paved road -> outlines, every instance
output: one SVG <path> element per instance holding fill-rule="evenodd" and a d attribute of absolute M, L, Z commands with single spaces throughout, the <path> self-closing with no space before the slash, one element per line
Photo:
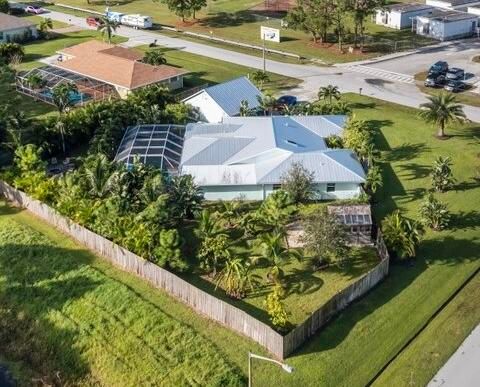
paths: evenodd
<path fill-rule="evenodd" d="M 311 65 L 300 65 L 267 60 L 267 71 L 300 79 L 304 82 L 296 89 L 292 91 L 302 99 L 310 99 L 316 96 L 319 87 L 329 84 L 337 85 L 342 92 L 358 92 L 362 88 L 362 94 L 409 106 L 417 107 L 427 99 L 412 82 L 412 71 L 404 73 L 399 64 L 419 62 L 431 63 L 435 54 L 429 54 L 428 59 L 422 59 L 425 53 L 417 53 L 409 56 L 366 65 L 350 64 L 331 67 L 322 67 Z M 147 31 L 133 29 L 125 26 L 120 26 L 115 34 L 129 38 L 126 45 L 131 46 L 148 44 L 156 40 L 158 44 L 166 47 L 184 50 L 188 52 L 254 68 L 261 69 L 263 65 L 261 58 L 199 43 L 185 40 Z M 83 18 L 55 11 L 40 15 L 87 29 L 93 29 L 88 26 Z M 480 108 L 465 107 L 466 114 L 473 121 L 480 122 Z M 469 50 L 478 47 L 477 43 L 464 43 L 462 49 Z"/>
<path fill-rule="evenodd" d="M 429 383 L 427 387 L 476 387 L 480 386 L 480 324 L 467 338 L 453 355 Z"/>

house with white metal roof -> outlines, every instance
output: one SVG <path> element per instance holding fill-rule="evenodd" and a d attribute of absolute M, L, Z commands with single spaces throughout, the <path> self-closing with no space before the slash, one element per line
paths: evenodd
<path fill-rule="evenodd" d="M 206 200 L 232 200 L 240 197 L 249 200 L 262 200 L 275 190 L 280 188 L 282 178 L 294 163 L 300 163 L 313 173 L 317 199 L 341 199 L 354 198 L 361 193 L 361 184 L 365 182 L 365 174 L 362 166 L 353 152 L 346 149 L 328 149 L 324 139 L 331 135 L 341 135 L 346 120 L 346 116 L 273 116 L 271 117 L 226 117 L 223 123 L 199 123 L 187 125 L 179 168 L 179 173 L 193 175 L 195 182 L 203 189 Z"/>
<path fill-rule="evenodd" d="M 240 115 L 240 107 L 243 100 L 247 101 L 249 108 L 254 109 L 259 106 L 258 98 L 263 96 L 260 90 L 246 77 L 240 77 L 217 85 L 206 88 L 183 100 L 184 103 L 189 104 L 195 107 L 199 110 L 202 121 L 214 123 L 222 122 L 225 117 L 231 117 Z"/>
<path fill-rule="evenodd" d="M 454 10 L 440 9 L 436 9 L 433 13 L 426 15 L 416 17 L 416 33 L 420 35 L 426 36 L 443 41 L 464 38 L 473 36 L 476 32 L 479 24 L 478 16 L 476 15 Z"/>
<path fill-rule="evenodd" d="M 425 4 L 413 3 L 401 3 L 386 6 L 376 11 L 376 16 L 375 20 L 376 24 L 396 29 L 411 28 L 415 17 L 422 15 L 426 15 L 430 13 L 434 10 L 433 6 Z"/>
<path fill-rule="evenodd" d="M 449 10 L 457 10 L 466 11 L 468 7 L 475 6 L 480 4 L 480 0 L 426 0 L 426 4 L 437 8 Z"/>

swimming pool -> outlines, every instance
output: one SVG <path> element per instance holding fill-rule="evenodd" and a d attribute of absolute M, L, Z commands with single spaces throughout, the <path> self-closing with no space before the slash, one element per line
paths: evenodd
<path fill-rule="evenodd" d="M 69 92 L 69 99 L 72 104 L 74 104 L 87 101 L 91 97 L 87 94 L 83 93 L 80 92 L 73 91 Z M 41 92 L 40 93 L 40 94 L 46 97 L 51 99 L 52 97 L 52 91 L 50 90 L 45 90 Z"/>

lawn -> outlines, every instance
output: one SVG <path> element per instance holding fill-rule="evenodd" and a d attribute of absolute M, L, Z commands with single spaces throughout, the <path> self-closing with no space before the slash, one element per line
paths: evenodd
<path fill-rule="evenodd" d="M 27 20 L 37 24 L 37 26 L 39 25 L 41 21 L 45 19 L 44 17 L 25 13 L 25 14 L 18 16 L 20 17 Z M 69 26 L 68 24 L 60 21 L 52 20 L 52 25 L 53 29 L 57 29 L 64 28 Z"/>
<path fill-rule="evenodd" d="M 285 386 L 365 386 L 416 335 L 444 304 L 480 266 L 480 214 L 478 208 L 480 185 L 472 180 L 474 166 L 480 164 L 478 144 L 473 137 L 480 134 L 479 124 L 447 129 L 450 139 L 441 141 L 434 137 L 434 129 L 417 118 L 417 110 L 357 95 L 347 95 L 358 118 L 369 120 L 377 130 L 376 142 L 383 155 L 384 188 L 376 196 L 375 212 L 378 219 L 398 207 L 414 218 L 418 218 L 418 206 L 430 186 L 429 169 L 437 155 L 452 156 L 457 184 L 454 190 L 440 195 L 440 199 L 448 203 L 453 216 L 451 229 L 440 232 L 428 232 L 412 264 L 392 263 L 389 277 L 360 300 L 347 308 L 308 343 L 286 361 L 296 368 L 294 373 L 288 375 L 272 365 L 254 362 L 255 383 L 264 386 L 275 384 Z M 3 254 L 1 292 L 15 293 L 9 299 L 15 309 L 23 311 L 22 318 L 37 319 L 44 328 L 39 338 L 44 347 L 52 349 L 46 366 L 57 367 L 65 361 L 82 359 L 82 363 L 69 364 L 65 372 L 77 372 L 82 377 L 107 378 L 112 385 L 122 376 L 138 382 L 143 375 L 162 378 L 166 359 L 150 357 L 152 341 L 156 348 L 164 348 L 165 343 L 172 335 L 154 327 L 172 319 L 193 335 L 191 345 L 175 344 L 172 357 L 183 351 L 195 374 L 201 365 L 206 379 L 216 367 L 234 380 L 246 372 L 246 355 L 248 350 L 262 353 L 258 345 L 199 316 L 159 291 L 91 256 L 67 239 L 24 212 L 16 213 L 3 211 L 0 215 L 1 229 L 8 223 L 18 252 L 8 250 L 8 255 Z M 480 308 L 472 292 L 468 292 L 473 303 L 464 307 L 468 318 L 463 318 L 454 305 L 445 308 L 417 339 L 426 341 L 415 345 L 415 341 L 397 359 L 387 373 L 404 386 L 404 374 L 412 385 L 422 385 L 467 334 L 470 327 L 480 321 L 468 308 Z M 52 249 L 46 255 L 42 249 L 30 249 L 28 240 L 38 238 L 43 244 L 46 236 Z M 433 347 L 439 358 L 430 365 L 415 364 L 415 373 L 410 377 L 411 364 L 428 358 Z M 199 339 L 206 355 L 197 357 L 198 367 L 184 348 L 197 348 L 198 343 Z M 79 329 L 74 336 L 76 344 L 57 331 L 59 325 L 63 329 Z M 457 335 L 446 339 L 439 327 L 446 328 L 450 323 Z M 120 354 L 127 357 L 137 367 L 126 372 Z M 147 343 L 140 348 L 131 337 L 142 337 Z M 379 377 L 377 385 L 391 386 L 390 380 Z M 141 313 L 147 313 L 152 319 L 162 316 L 162 322 L 149 320 Z M 124 320 L 130 313 L 140 313 L 141 317 Z M 70 279 L 77 274 L 81 278 L 72 286 Z M 435 323 L 444 313 L 448 314 L 443 322 Z M 27 334 L 29 329 L 20 329 L 19 335 Z M 0 357 L 7 357 L 3 345 Z M 149 369 L 158 367 L 157 376 Z M 83 323 L 73 328 L 72 321 Z M 134 356 L 145 360 L 138 364 Z M 79 372 L 83 364 L 85 373 Z"/>
<path fill-rule="evenodd" d="M 365 31 L 375 43 L 368 42 L 369 51 L 364 53 L 348 53 L 346 45 L 343 53 L 339 51 L 335 44 L 322 45 L 313 43 L 310 35 L 301 31 L 296 31 L 281 27 L 281 16 L 271 14 L 272 12 L 253 8 L 264 3 L 257 0 L 226 1 L 219 1 L 209 0 L 207 7 L 197 14 L 197 20 L 192 20 L 182 23 L 180 19 L 170 12 L 166 6 L 160 2 L 152 4 L 151 0 L 119 1 L 113 10 L 126 13 L 140 13 L 152 16 L 155 23 L 213 36 L 261 46 L 260 26 L 266 26 L 281 29 L 281 43 L 266 42 L 267 47 L 300 55 L 307 58 L 318 59 L 326 63 L 334 63 L 365 59 L 393 51 L 396 42 L 398 50 L 407 49 L 420 45 L 431 44 L 431 40 L 416 36 L 408 30 L 399 31 L 375 25 L 367 18 L 365 25 Z M 61 3 L 101 12 L 105 11 L 105 4 L 100 1 L 92 1 L 88 5 L 82 0 L 66 0 Z M 55 6 L 53 9 L 68 13 L 73 11 Z M 348 22 L 350 30 L 353 30 L 353 22 Z M 202 40 L 204 44 L 209 44 L 207 40 Z M 227 46 L 234 51 L 235 46 Z"/>
<path fill-rule="evenodd" d="M 258 70 L 240 65 L 190 53 L 176 49 L 162 48 L 158 48 L 163 52 L 168 64 L 176 67 L 180 67 L 190 72 L 185 78 L 185 86 L 190 87 L 199 86 L 207 84 L 217 84 L 241 76 L 247 76 Z M 268 73 L 270 78 L 270 82 L 264 84 L 265 92 L 270 92 L 276 94 L 280 94 L 284 91 L 296 87 L 301 82 L 298 79 L 271 73 Z M 143 46 L 136 48 L 142 51 L 148 50 L 148 46 Z"/>
<path fill-rule="evenodd" d="M 480 107 L 480 94 L 466 90 L 455 94 L 457 101 L 460 103 L 473 106 Z M 427 76 L 427 72 L 422 72 L 415 75 L 415 79 L 417 82 L 417 87 L 423 92 L 430 95 L 436 95 L 442 92 L 443 90 L 442 88 L 436 89 L 438 88 L 433 88 L 424 86 L 424 82 Z"/>

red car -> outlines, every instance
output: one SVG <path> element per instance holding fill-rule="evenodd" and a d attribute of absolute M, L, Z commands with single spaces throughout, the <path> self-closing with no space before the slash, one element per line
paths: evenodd
<path fill-rule="evenodd" d="M 103 24 L 103 21 L 98 17 L 90 16 L 86 18 L 86 21 L 87 25 L 94 27 L 97 27 Z"/>

